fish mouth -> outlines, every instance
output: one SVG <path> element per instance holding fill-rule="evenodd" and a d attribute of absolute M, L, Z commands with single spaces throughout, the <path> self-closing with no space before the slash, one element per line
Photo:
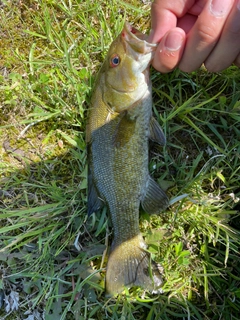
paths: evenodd
<path fill-rule="evenodd" d="M 114 88 L 113 85 L 109 84 L 110 88 L 114 91 L 118 93 L 123 93 L 132 92 L 136 89 L 128 90 L 129 91 Z"/>
<path fill-rule="evenodd" d="M 130 93 L 135 91 L 136 89 L 137 88 L 133 88 L 128 90 L 123 90 L 115 88 L 112 84 L 109 84 L 109 87 L 114 91 L 118 93 L 124 93 L 122 94 L 126 93 Z"/>
<path fill-rule="evenodd" d="M 148 36 L 129 24 L 128 22 L 125 22 L 124 28 L 122 32 L 122 36 L 126 41 L 131 48 L 135 51 L 142 54 L 146 54 L 152 52 L 156 50 L 157 44 L 154 44 L 146 41 L 146 40 Z"/>

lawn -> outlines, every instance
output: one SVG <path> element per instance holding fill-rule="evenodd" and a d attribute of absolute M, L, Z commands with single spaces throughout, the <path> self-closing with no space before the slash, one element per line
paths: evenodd
<path fill-rule="evenodd" d="M 139 288 L 133 288 L 118 297 L 106 299 L 104 292 L 104 281 L 107 258 L 106 251 L 112 240 L 112 227 L 106 208 L 88 218 L 86 214 L 87 164 L 85 137 L 86 116 L 92 87 L 97 72 L 113 39 L 120 33 L 125 20 L 147 33 L 150 27 L 150 1 L 131 0 L 127 1 L 62 1 L 51 0 L 43 1 L 8 1 L 2 0 L 0 7 L 0 176 L 0 320 L 10 320 L 117 319 L 121 320 L 200 319 L 208 320 L 229 319 L 239 319 L 240 309 L 240 148 L 240 70 L 234 66 L 218 74 L 209 73 L 203 68 L 188 75 L 178 70 L 168 74 L 161 74 L 152 69 L 151 74 L 153 85 L 153 113 L 165 132 L 167 143 L 164 148 L 151 143 L 149 168 L 152 176 L 166 190 L 170 200 L 170 207 L 158 216 L 141 212 L 139 225 L 154 260 L 164 267 L 163 295 L 153 295 Z"/>

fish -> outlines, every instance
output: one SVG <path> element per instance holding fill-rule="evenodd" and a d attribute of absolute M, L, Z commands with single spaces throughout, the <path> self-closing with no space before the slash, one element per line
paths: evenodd
<path fill-rule="evenodd" d="M 126 22 L 122 31 L 111 44 L 105 59 L 97 75 L 91 98 L 86 129 L 86 136 L 88 160 L 88 215 L 98 211 L 106 205 L 110 213 L 113 229 L 113 240 L 111 246 L 106 268 L 105 291 L 107 298 L 122 293 L 125 289 L 136 286 L 155 293 L 160 292 L 163 280 L 158 264 L 152 261 L 145 242 L 139 228 L 139 217 L 140 207 L 149 214 L 156 214 L 166 209 L 169 203 L 167 195 L 150 176 L 148 167 L 149 163 L 149 140 L 153 140 L 161 145 L 165 145 L 165 137 L 159 124 L 152 114 L 152 87 L 150 79 L 150 64 L 157 45 L 146 42 L 147 36 Z"/>

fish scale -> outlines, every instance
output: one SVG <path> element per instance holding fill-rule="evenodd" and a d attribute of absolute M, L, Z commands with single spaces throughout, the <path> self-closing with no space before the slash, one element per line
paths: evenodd
<path fill-rule="evenodd" d="M 163 281 L 156 263 L 150 261 L 150 256 L 146 249 L 146 245 L 139 229 L 139 213 L 140 205 L 147 213 L 158 213 L 166 208 L 168 204 L 168 199 L 165 193 L 149 175 L 148 166 L 148 150 L 149 138 L 161 144 L 165 144 L 165 138 L 159 125 L 152 115 L 152 93 L 149 72 L 149 65 L 156 46 L 146 42 L 144 35 L 126 23 L 122 32 L 113 42 L 109 50 L 106 58 L 98 74 L 92 94 L 87 126 L 88 162 L 89 166 L 88 181 L 88 214 L 98 211 L 102 206 L 107 205 L 111 217 L 114 235 L 106 270 L 106 294 L 109 296 L 120 293 L 127 287 L 138 286 L 151 291 L 159 292 Z"/>

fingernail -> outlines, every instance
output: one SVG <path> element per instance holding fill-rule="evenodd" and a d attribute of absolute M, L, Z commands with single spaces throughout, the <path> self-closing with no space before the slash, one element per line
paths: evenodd
<path fill-rule="evenodd" d="M 166 49 L 170 51 L 175 51 L 179 50 L 183 42 L 183 38 L 181 34 L 177 33 L 172 33 L 170 32 L 167 36 L 164 44 Z"/>
<path fill-rule="evenodd" d="M 212 0 L 210 3 L 210 10 L 213 15 L 217 17 L 219 17 L 224 16 L 229 10 L 227 9 L 230 9 L 230 3 L 229 1 L 221 0 Z"/>

